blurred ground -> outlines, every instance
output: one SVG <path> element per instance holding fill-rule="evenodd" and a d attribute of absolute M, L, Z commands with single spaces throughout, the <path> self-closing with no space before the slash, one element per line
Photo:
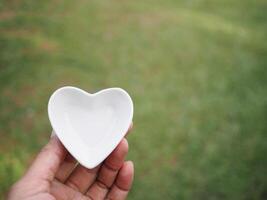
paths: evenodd
<path fill-rule="evenodd" d="M 185 1 L 163 0 L 127 1 L 77 0 L 21 1 L 0 1 L 0 193 L 0 200 L 12 183 L 19 178 L 42 145 L 47 142 L 51 130 L 47 116 L 47 102 L 50 95 L 56 88 L 65 85 L 74 85 L 91 92 L 107 87 L 119 86 L 127 90 L 132 95 L 135 105 L 135 114 L 134 119 L 135 131 L 128 137 L 131 149 L 128 158 L 135 162 L 136 172 L 134 186 L 129 198 L 133 200 L 146 199 L 231 199 L 235 200 L 248 199 L 267 199 L 267 69 L 267 11 L 267 2 L 263 0 L 191 0 Z"/>

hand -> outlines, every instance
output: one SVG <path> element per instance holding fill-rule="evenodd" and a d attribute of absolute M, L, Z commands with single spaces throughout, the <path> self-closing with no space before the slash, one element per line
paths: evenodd
<path fill-rule="evenodd" d="M 123 161 L 128 151 L 128 144 L 126 139 L 124 138 L 115 149 L 102 164 L 93 169 L 87 169 L 79 164 L 77 162 L 67 151 L 55 135 L 50 140 L 48 144 L 44 147 L 26 173 L 11 189 L 8 196 L 8 200 L 98 200 L 107 199 L 122 200 L 126 199 L 128 193 L 131 187 L 133 179 L 133 163 L 130 161 Z"/>

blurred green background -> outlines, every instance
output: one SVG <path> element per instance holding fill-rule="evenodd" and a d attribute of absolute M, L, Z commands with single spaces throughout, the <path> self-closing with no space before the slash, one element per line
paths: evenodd
<path fill-rule="evenodd" d="M 134 1 L 104 0 L 50 0 L 46 1 L 26 0 L 0 0 L 0 190 L 0 199 L 3 198 L 10 185 L 19 178 L 42 146 L 48 141 L 51 130 L 47 115 L 47 101 L 52 92 L 60 86 L 69 85 L 77 86 L 92 93 L 103 88 L 117 86 L 126 89 L 133 98 L 135 106 L 134 124 L 135 129 L 129 137 L 130 151 L 128 158 L 134 161 L 136 170 L 134 186 L 129 196 L 130 200 L 149 199 L 231 199 L 236 200 L 267 199 L 267 41 L 267 0 L 138 0 Z"/>

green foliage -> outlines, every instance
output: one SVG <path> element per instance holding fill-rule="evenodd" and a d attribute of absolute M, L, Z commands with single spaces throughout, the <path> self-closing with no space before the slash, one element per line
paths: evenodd
<path fill-rule="evenodd" d="M 93 92 L 106 87 L 118 86 L 126 89 L 133 96 L 135 107 L 134 123 L 135 131 L 129 136 L 130 150 L 128 158 L 134 161 L 136 170 L 134 186 L 129 199 L 240 199 L 266 199 L 267 195 L 267 94 L 267 69 L 267 42 L 267 4 L 265 0 L 250 1 L 246 0 L 201 0 L 179 1 L 168 0 L 124 1 L 35 1 L 5 1 L 0 3 L 0 126 L 0 198 L 4 195 L 12 183 L 19 178 L 39 150 L 48 141 L 50 130 L 46 108 L 49 96 L 57 88 L 64 85 L 74 85 Z"/>

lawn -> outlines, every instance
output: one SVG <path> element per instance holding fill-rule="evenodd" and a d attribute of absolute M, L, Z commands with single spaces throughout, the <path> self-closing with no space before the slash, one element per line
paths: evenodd
<path fill-rule="evenodd" d="M 3 198 L 10 185 L 20 177 L 41 147 L 48 141 L 51 130 L 47 115 L 47 104 L 49 96 L 56 88 L 66 85 L 77 86 L 92 93 L 103 88 L 117 86 L 126 89 L 133 98 L 135 107 L 134 122 L 134 131 L 128 138 L 130 146 L 129 159 L 134 161 L 136 170 L 134 186 L 129 196 L 130 200 L 184 199 L 217 200 L 221 199 L 240 200 L 262 200 L 267 198 L 267 41 L 267 0 L 179 0 L 111 1 L 94 0 L 88 1 L 82 0 L 14 1 L 0 1 L 0 185 L 0 199 Z"/>

